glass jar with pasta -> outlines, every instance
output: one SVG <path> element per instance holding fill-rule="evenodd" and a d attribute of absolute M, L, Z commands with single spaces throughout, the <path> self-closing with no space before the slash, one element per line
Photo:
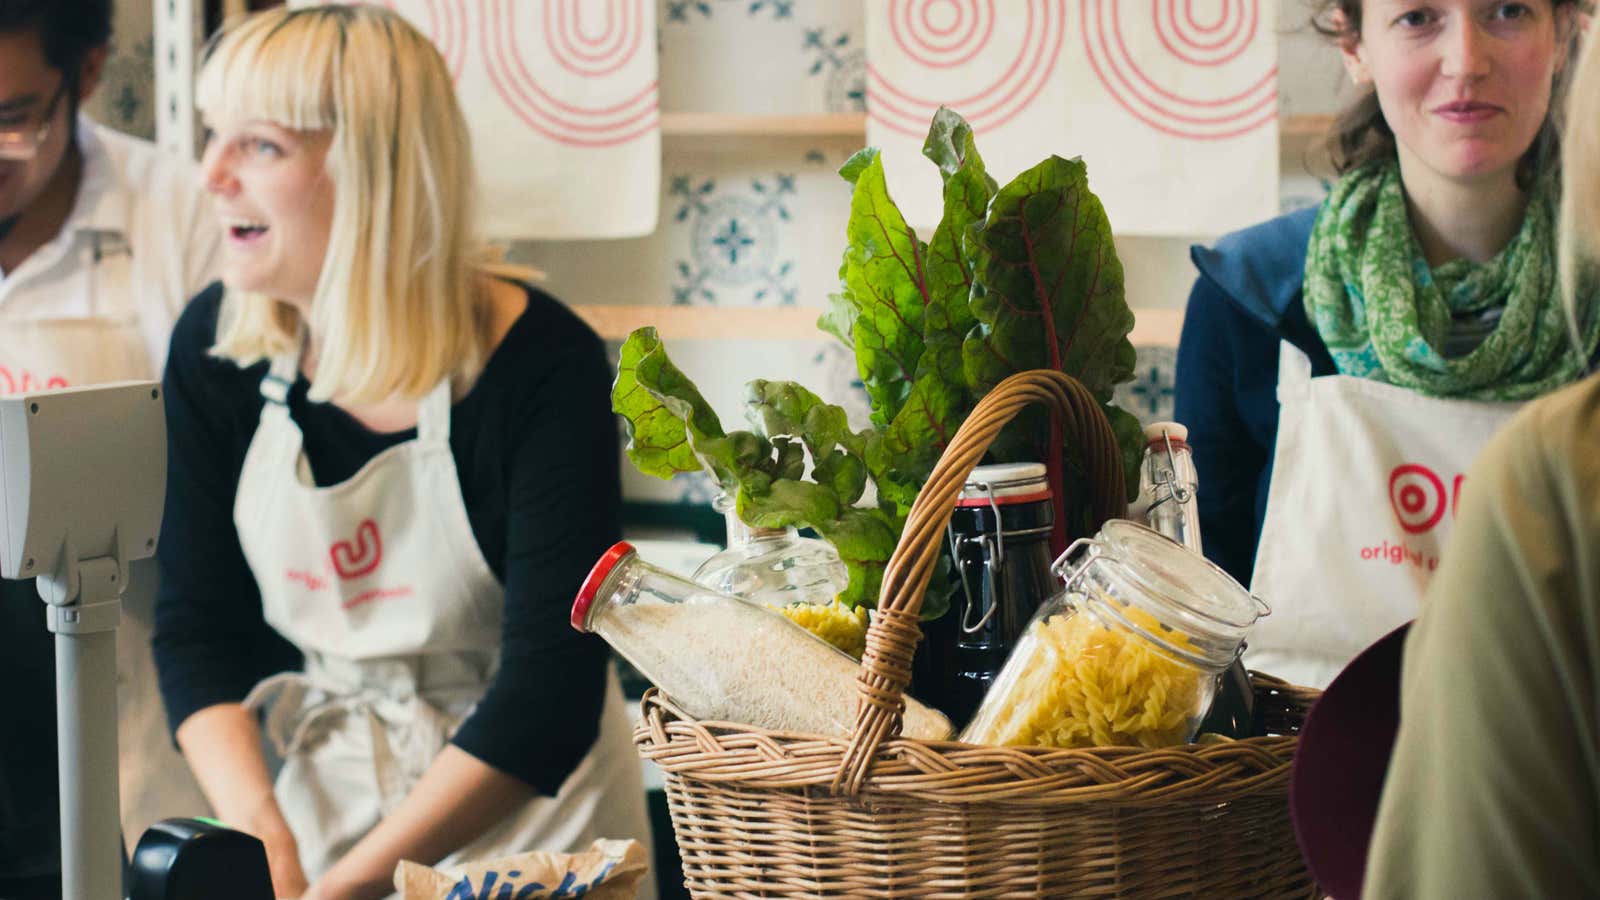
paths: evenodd
<path fill-rule="evenodd" d="M 1270 610 L 1226 573 L 1196 553 L 1147 528 L 1126 520 L 1111 520 L 1095 537 L 1077 540 L 1054 564 L 1066 587 L 1039 609 L 960 740 L 976 744 L 1059 747 L 1130 746 L 1153 748 L 1189 743 L 1213 699 L 1219 675 L 1239 656 L 1249 626 Z"/>

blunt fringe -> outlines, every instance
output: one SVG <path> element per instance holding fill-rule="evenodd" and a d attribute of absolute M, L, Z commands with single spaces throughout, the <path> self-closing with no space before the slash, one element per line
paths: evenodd
<path fill-rule="evenodd" d="M 494 269 L 495 254 L 475 235 L 475 174 L 469 135 L 448 69 L 431 42 L 398 15 L 380 6 L 325 6 L 268 10 L 229 24 L 209 46 L 196 87 L 197 106 L 211 120 L 265 120 L 292 130 L 331 132 L 327 166 L 334 192 L 333 221 L 307 324 L 292 304 L 264 295 L 228 291 L 214 353 L 244 366 L 296 349 L 305 323 L 317 336 L 317 365 L 309 397 L 318 402 L 372 403 L 421 396 L 447 376 L 475 377 L 487 353 L 488 303 L 483 274 Z"/>

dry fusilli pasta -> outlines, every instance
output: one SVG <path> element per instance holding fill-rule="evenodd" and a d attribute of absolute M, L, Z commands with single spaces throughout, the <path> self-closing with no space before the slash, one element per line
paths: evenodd
<path fill-rule="evenodd" d="M 849 608 L 836 599 L 828 604 L 793 603 L 781 608 L 783 614 L 803 627 L 859 660 L 865 651 L 865 637 L 869 623 L 868 612 L 865 607 Z"/>
<path fill-rule="evenodd" d="M 998 710 L 983 709 L 962 740 L 980 744 L 1059 747 L 1122 746 L 1160 747 L 1186 743 L 1199 716 L 1211 675 L 1161 653 L 1147 640 L 1119 627 L 1108 627 L 1084 611 L 1047 616 L 1029 626 L 1007 666 L 1020 665 Z M 1189 642 L 1182 634 L 1162 630 L 1153 618 L 1137 610 L 1122 608 L 1123 615 L 1181 647 Z"/>

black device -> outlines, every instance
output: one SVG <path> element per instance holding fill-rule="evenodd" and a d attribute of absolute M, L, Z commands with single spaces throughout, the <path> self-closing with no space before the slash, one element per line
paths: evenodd
<path fill-rule="evenodd" d="M 129 900 L 213 900 L 224 896 L 236 900 L 275 900 L 265 849 L 259 838 L 228 828 L 213 820 L 196 818 L 172 818 L 157 822 L 142 835 L 132 858 L 127 884 Z"/>

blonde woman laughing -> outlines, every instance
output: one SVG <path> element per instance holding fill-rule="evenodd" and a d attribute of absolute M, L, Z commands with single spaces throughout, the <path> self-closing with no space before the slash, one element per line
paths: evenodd
<path fill-rule="evenodd" d="M 446 863 L 529 850 L 571 851 L 598 837 L 649 839 L 639 766 L 606 646 L 566 625 L 570 601 L 592 561 L 618 538 L 618 446 L 608 402 L 609 369 L 600 340 L 554 298 L 505 276 L 473 236 L 471 145 L 447 69 L 431 44 L 396 14 L 376 6 L 334 6 L 263 12 L 226 30 L 205 62 L 196 93 L 211 135 L 201 164 L 225 240 L 222 281 L 195 298 L 176 327 L 166 374 L 170 469 L 155 647 L 162 689 L 178 742 L 219 816 L 265 840 L 277 897 L 364 898 L 387 896 L 398 859 Z M 274 784 L 262 748 L 263 733 L 282 761 Z"/>

